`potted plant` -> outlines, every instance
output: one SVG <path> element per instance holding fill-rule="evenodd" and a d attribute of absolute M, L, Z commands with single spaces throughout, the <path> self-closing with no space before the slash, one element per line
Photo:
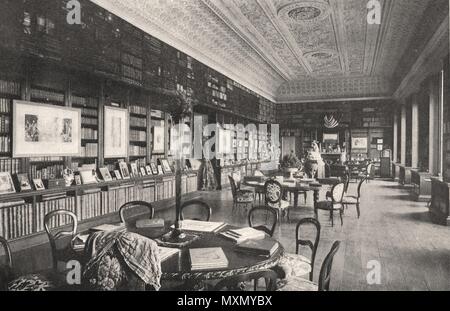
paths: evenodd
<path fill-rule="evenodd" d="M 282 159 L 281 163 L 281 167 L 283 171 L 290 174 L 290 179 L 293 179 L 293 175 L 299 171 L 302 167 L 302 163 L 298 158 L 292 151 L 290 155 L 285 155 Z"/>

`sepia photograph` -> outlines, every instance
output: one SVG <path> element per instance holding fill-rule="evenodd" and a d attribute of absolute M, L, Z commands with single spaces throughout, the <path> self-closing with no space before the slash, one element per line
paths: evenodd
<path fill-rule="evenodd" d="M 65 303 L 89 301 L 76 296 L 79 292 L 128 292 L 126 298 L 114 293 L 106 299 L 90 299 L 99 304 L 118 300 L 128 308 L 136 303 L 132 292 L 146 291 L 145 303 L 153 309 L 160 301 L 165 309 L 274 310 L 300 308 L 317 309 L 386 304 L 390 295 L 397 299 L 404 310 L 412 306 L 433 308 L 439 292 L 450 292 L 450 0 L 0 0 L 0 291 L 64 291 Z M 368 296 L 358 305 L 353 297 Z M 448 310 L 450 300 L 443 295 Z"/>

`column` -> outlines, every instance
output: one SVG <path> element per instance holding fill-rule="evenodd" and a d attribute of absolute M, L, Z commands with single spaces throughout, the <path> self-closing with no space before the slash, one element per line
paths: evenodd
<path fill-rule="evenodd" d="M 412 125 L 411 150 L 412 157 L 411 160 L 411 167 L 414 168 L 418 168 L 419 162 L 419 103 L 417 95 L 415 95 L 414 97 L 413 95 L 412 108 L 411 106 L 412 112 L 412 120 L 411 125 Z"/>
<path fill-rule="evenodd" d="M 438 126 L 439 122 L 437 122 L 439 117 L 438 108 L 438 81 L 434 76 L 429 83 L 429 153 L 429 172 L 433 175 L 438 175 L 438 139 L 439 131 Z"/>
<path fill-rule="evenodd" d="M 396 163 L 398 158 L 398 115 L 397 111 L 394 111 L 393 131 L 393 150 L 392 159 L 394 163 Z"/>
<path fill-rule="evenodd" d="M 402 165 L 406 165 L 406 142 L 407 138 L 406 131 L 406 117 L 407 119 L 406 105 L 404 102 L 401 107 L 401 158 L 400 156 L 401 161 L 400 161 Z"/>

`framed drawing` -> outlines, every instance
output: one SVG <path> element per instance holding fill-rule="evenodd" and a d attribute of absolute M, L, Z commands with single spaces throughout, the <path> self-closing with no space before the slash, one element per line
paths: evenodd
<path fill-rule="evenodd" d="M 367 141 L 367 137 L 352 137 L 352 149 L 362 149 L 367 150 L 368 143 Z"/>
<path fill-rule="evenodd" d="M 141 176 L 146 176 L 147 175 L 146 170 L 146 168 L 144 167 L 140 167 Z"/>
<path fill-rule="evenodd" d="M 158 165 L 158 175 L 164 175 L 164 173 L 161 165 Z"/>
<path fill-rule="evenodd" d="M 160 159 L 161 164 L 165 175 L 166 174 L 172 173 L 172 170 L 167 159 Z"/>
<path fill-rule="evenodd" d="M 33 183 L 34 185 L 36 190 L 38 191 L 45 190 L 45 187 L 43 183 L 42 179 L 33 179 Z"/>
<path fill-rule="evenodd" d="M 0 172 L 0 194 L 5 194 L 14 193 L 16 192 L 13 181 L 11 177 L 10 173 L 4 172 Z"/>
<path fill-rule="evenodd" d="M 120 172 L 122 176 L 123 179 L 130 179 L 130 174 L 128 168 L 128 166 L 126 162 L 120 162 L 119 164 Z"/>
<path fill-rule="evenodd" d="M 122 177 L 119 170 L 114 170 L 114 173 L 116 180 L 121 180 L 122 178 Z"/>
<path fill-rule="evenodd" d="M 81 178 L 82 177 L 78 174 L 74 176 L 75 180 L 75 184 L 78 185 L 82 185 Z"/>
<path fill-rule="evenodd" d="M 95 176 L 95 171 L 91 170 L 82 170 L 84 171 L 80 171 L 80 173 L 81 179 L 83 184 L 92 184 L 97 183 L 96 174 Z"/>
<path fill-rule="evenodd" d="M 115 107 L 105 106 L 104 111 L 104 158 L 113 158 L 128 157 L 128 127 L 129 129 L 128 120 L 128 113 L 127 109 L 123 109 Z"/>
<path fill-rule="evenodd" d="M 165 148 L 164 133 L 164 127 L 162 126 L 155 126 L 153 129 L 153 148 L 152 152 L 155 153 L 164 153 Z"/>
<path fill-rule="evenodd" d="M 153 175 L 158 175 L 159 173 L 158 169 L 155 163 L 150 163 L 151 171 Z"/>
<path fill-rule="evenodd" d="M 131 170 L 133 177 L 139 177 L 139 173 L 138 168 L 136 163 L 132 163 L 130 164 Z"/>
<path fill-rule="evenodd" d="M 17 184 L 20 192 L 32 190 L 31 184 L 27 174 L 25 173 L 23 174 L 17 174 Z"/>
<path fill-rule="evenodd" d="M 112 177 L 107 167 L 103 167 L 99 169 L 100 173 L 100 174 L 102 178 L 105 182 L 108 181 L 112 181 Z"/>
<path fill-rule="evenodd" d="M 57 156 L 79 156 L 81 151 L 81 110 L 73 108 L 42 104 L 38 104 L 25 101 L 14 100 L 13 105 L 13 157 L 17 158 L 30 157 Z"/>
<path fill-rule="evenodd" d="M 153 175 L 152 170 L 150 166 L 151 165 L 147 165 L 145 166 L 146 174 L 149 175 Z"/>

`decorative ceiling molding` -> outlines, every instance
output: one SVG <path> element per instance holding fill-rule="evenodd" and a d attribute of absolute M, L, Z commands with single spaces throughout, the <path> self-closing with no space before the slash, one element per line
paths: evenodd
<path fill-rule="evenodd" d="M 442 59 L 448 55 L 449 49 L 449 16 L 442 22 L 440 26 L 429 41 L 423 51 L 414 64 L 409 72 L 402 81 L 394 94 L 394 98 L 398 100 L 403 100 L 420 89 L 421 83 L 433 74 L 437 74 L 443 67 Z"/>
<path fill-rule="evenodd" d="M 331 13 L 330 6 L 326 1 L 318 0 L 304 0 L 302 1 L 297 1 L 293 3 L 286 4 L 278 9 L 278 16 L 283 20 L 291 22 L 298 23 L 305 27 L 316 24 L 322 21 L 328 17 Z"/>
<path fill-rule="evenodd" d="M 335 100 L 339 101 L 350 98 L 390 98 L 392 93 L 390 80 L 382 77 L 348 77 L 346 78 L 340 78 L 316 80 L 305 80 L 288 82 L 282 85 L 278 91 L 277 103 L 286 103 L 312 101 L 316 100 L 320 101 Z"/>

